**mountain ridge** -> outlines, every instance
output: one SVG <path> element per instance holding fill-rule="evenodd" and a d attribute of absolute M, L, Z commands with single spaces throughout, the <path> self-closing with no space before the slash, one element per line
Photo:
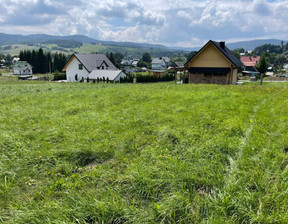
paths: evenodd
<path fill-rule="evenodd" d="M 55 40 L 73 40 L 81 42 L 81 43 L 90 44 L 113 45 L 111 46 L 133 47 L 140 47 L 145 48 L 149 47 L 154 48 L 167 48 L 166 46 L 158 44 L 141 43 L 127 42 L 105 41 L 94 39 L 84 35 L 76 35 L 62 36 L 43 34 L 34 34 L 28 35 L 14 34 L 10 34 L 0 33 L 0 46 L 2 45 L 23 44 L 32 44 L 45 43 L 46 41 Z"/>
<path fill-rule="evenodd" d="M 48 41 L 65 40 L 72 40 L 87 44 L 95 44 L 104 45 L 125 47 L 140 48 L 151 48 L 170 49 L 186 51 L 197 51 L 202 47 L 169 47 L 162 45 L 158 44 L 127 42 L 105 41 L 94 39 L 90 37 L 83 35 L 76 35 L 62 36 L 43 34 L 32 34 L 28 35 L 14 34 L 10 34 L 0 33 L 0 46 L 6 45 L 21 44 L 39 44 L 44 43 Z M 276 39 L 256 39 L 254 40 L 242 41 L 231 43 L 226 43 L 227 47 L 232 50 L 238 48 L 243 48 L 247 51 L 248 50 L 253 50 L 257 47 L 266 44 L 280 45 L 282 40 Z M 288 42 L 284 41 L 284 44 Z"/>

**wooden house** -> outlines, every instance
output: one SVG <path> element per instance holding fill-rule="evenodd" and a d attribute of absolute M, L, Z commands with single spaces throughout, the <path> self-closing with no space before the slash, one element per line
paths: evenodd
<path fill-rule="evenodd" d="M 202 83 L 225 84 L 236 84 L 237 78 L 238 68 L 242 66 L 242 64 L 240 60 L 225 46 L 225 42 L 218 42 L 210 40 L 188 61 L 185 65 L 188 71 L 188 83 Z"/>

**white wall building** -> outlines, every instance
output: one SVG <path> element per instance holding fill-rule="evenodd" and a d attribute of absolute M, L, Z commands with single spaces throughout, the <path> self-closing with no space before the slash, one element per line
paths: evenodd
<path fill-rule="evenodd" d="M 103 79 L 104 76 L 105 80 L 107 80 L 107 79 L 111 82 L 120 82 L 120 79 L 126 77 L 126 74 L 120 70 L 114 70 L 116 71 L 108 70 L 93 70 L 89 75 L 89 80 L 92 80 Z"/>
<path fill-rule="evenodd" d="M 32 67 L 27 61 L 18 61 L 18 63 L 17 61 L 13 67 L 13 74 L 16 75 L 31 75 L 33 74 Z"/>
<path fill-rule="evenodd" d="M 87 77 L 88 78 L 90 73 L 96 70 L 119 71 L 107 57 L 103 54 L 82 54 L 74 53 L 69 60 L 65 66 L 63 70 L 64 71 L 66 71 L 66 75 L 68 83 L 69 82 L 78 82 L 82 80 L 87 81 Z"/>

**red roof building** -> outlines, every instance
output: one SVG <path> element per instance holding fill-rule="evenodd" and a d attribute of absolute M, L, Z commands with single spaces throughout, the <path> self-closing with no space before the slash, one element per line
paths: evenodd
<path fill-rule="evenodd" d="M 254 67 L 256 64 L 257 63 L 260 61 L 260 56 L 241 56 L 241 58 L 240 59 L 244 66 L 250 66 Z"/>

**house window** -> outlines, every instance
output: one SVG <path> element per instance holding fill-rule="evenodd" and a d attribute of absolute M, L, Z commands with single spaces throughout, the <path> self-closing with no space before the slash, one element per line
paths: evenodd
<path fill-rule="evenodd" d="M 83 70 L 83 65 L 81 64 L 79 64 L 79 70 Z"/>
<path fill-rule="evenodd" d="M 102 70 L 104 70 L 104 66 L 102 66 Z"/>

